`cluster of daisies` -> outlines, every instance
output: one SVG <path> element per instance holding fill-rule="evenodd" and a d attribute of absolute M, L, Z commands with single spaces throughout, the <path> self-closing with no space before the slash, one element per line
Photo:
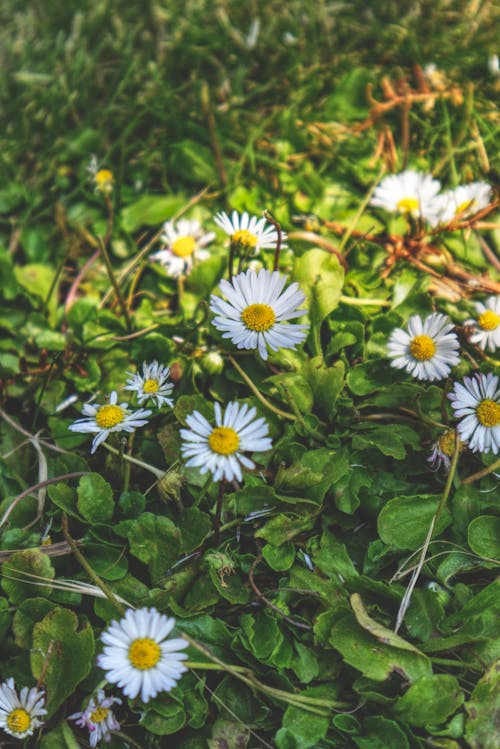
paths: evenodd
<path fill-rule="evenodd" d="M 132 700 L 139 697 L 144 704 L 162 692 L 171 690 L 188 669 L 184 662 L 188 656 L 183 652 L 189 644 L 183 637 L 169 637 L 175 625 L 175 619 L 160 613 L 154 608 L 143 608 L 138 610 L 128 609 L 121 620 L 112 622 L 101 636 L 104 647 L 97 659 L 97 665 L 106 672 L 106 681 L 121 688 L 125 696 Z M 31 688 L 23 687 L 18 694 L 13 678 L 9 678 L 6 682 L 0 685 L 0 727 L 14 738 L 23 739 L 33 734 L 35 730 L 43 724 L 43 717 L 47 714 L 44 691 L 35 687 Z M 112 709 L 115 704 L 120 706 L 122 699 L 106 695 L 103 689 L 98 689 L 95 695 L 91 696 L 84 710 L 68 716 L 77 726 L 88 730 L 90 747 L 94 747 L 101 741 L 110 743 L 112 731 L 120 731 L 120 725 Z"/>
<path fill-rule="evenodd" d="M 425 221 L 432 227 L 444 227 L 456 220 L 470 217 L 488 206 L 492 199 L 492 190 L 489 184 L 479 181 L 459 186 L 454 189 L 441 192 L 441 183 L 430 175 L 412 170 L 406 170 L 399 174 L 387 176 L 378 184 L 373 193 L 370 204 L 392 213 L 404 214 Z"/>
<path fill-rule="evenodd" d="M 437 381 L 449 377 L 452 367 L 460 362 L 459 352 L 460 344 L 453 325 L 447 316 L 435 312 L 423 320 L 418 314 L 410 317 L 406 330 L 399 328 L 393 331 L 388 342 L 388 351 L 392 366 L 405 370 L 418 380 Z M 476 373 L 472 376 L 464 378 L 463 383 L 455 382 L 448 396 L 458 422 L 457 428 L 460 441 L 473 452 L 496 453 L 500 450 L 500 399 L 499 376 L 491 374 Z M 477 316 L 465 322 L 465 330 L 469 331 L 468 340 L 484 350 L 494 351 L 500 347 L 500 297 L 496 296 L 475 304 Z M 438 467 L 442 462 L 447 469 L 455 447 L 454 429 L 451 436 L 447 431 L 434 447 L 430 460 Z"/>

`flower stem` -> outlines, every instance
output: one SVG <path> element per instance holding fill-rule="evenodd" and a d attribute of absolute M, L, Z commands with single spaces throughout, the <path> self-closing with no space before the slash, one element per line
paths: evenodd
<path fill-rule="evenodd" d="M 96 586 L 100 588 L 108 599 L 123 617 L 125 613 L 125 608 L 116 598 L 114 594 L 102 580 L 94 571 L 81 552 L 69 532 L 67 516 L 63 513 L 61 521 L 62 532 L 76 559 Z"/>
<path fill-rule="evenodd" d="M 100 252 L 106 266 L 107 272 L 117 298 L 120 307 L 126 323 L 127 331 L 131 333 L 132 326 L 127 306 L 115 277 L 112 267 L 110 258 L 106 246 L 101 237 L 97 237 L 100 249 Z"/>
<path fill-rule="evenodd" d="M 275 406 L 263 396 L 249 377 L 230 354 L 228 355 L 228 359 L 261 403 L 267 408 L 281 417 L 292 421 L 296 421 L 296 415 L 283 411 Z"/>
<path fill-rule="evenodd" d="M 221 522 L 224 495 L 225 491 L 225 480 L 221 479 L 219 483 L 218 494 L 215 514 L 214 523 L 214 539 L 216 546 L 219 541 Z"/>
<path fill-rule="evenodd" d="M 350 297 L 342 294 L 339 299 L 339 301 L 347 305 L 360 306 L 380 306 L 389 307 L 393 304 L 391 301 L 387 300 L 372 298 Z"/>
<path fill-rule="evenodd" d="M 500 469 L 500 458 L 490 465 L 470 475 L 461 481 L 464 484 L 469 484 L 475 481 L 484 477 L 498 469 Z"/>
<path fill-rule="evenodd" d="M 277 238 L 274 259 L 273 267 L 273 271 L 278 271 L 279 267 L 279 263 L 281 247 L 282 243 L 282 232 L 280 223 L 275 219 L 268 210 L 265 210 L 263 214 L 266 219 L 275 227 L 277 234 Z"/>
<path fill-rule="evenodd" d="M 165 475 L 165 471 L 157 468 L 154 466 L 125 453 L 122 454 L 120 451 L 105 442 L 104 441 L 103 446 L 110 452 L 126 461 L 139 466 L 152 473 L 159 480 Z"/>

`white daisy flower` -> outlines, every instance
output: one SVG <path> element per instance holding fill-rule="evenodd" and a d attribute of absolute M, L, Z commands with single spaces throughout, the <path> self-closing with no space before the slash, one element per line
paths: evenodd
<path fill-rule="evenodd" d="M 262 217 L 250 216 L 246 211 L 240 215 L 235 209 L 230 217 L 224 212 L 217 213 L 214 218 L 214 222 L 219 226 L 228 234 L 233 245 L 242 247 L 245 250 L 250 250 L 255 254 L 262 249 L 276 248 L 278 238 L 278 234 L 275 227 L 267 222 L 266 218 Z M 287 233 L 281 232 L 281 249 L 287 248 Z"/>
<path fill-rule="evenodd" d="M 108 629 L 102 633 L 101 638 L 105 645 L 103 652 L 97 659 L 97 665 L 105 671 L 107 680 L 118 685 L 126 696 L 133 699 L 140 694 L 142 702 L 146 703 L 160 692 L 171 690 L 184 672 L 188 670 L 181 662 L 189 657 L 180 651 L 189 646 L 184 638 L 167 639 L 175 624 L 175 619 L 161 614 L 154 608 L 142 608 L 138 610 L 128 609 L 121 621 L 112 621 Z"/>
<path fill-rule="evenodd" d="M 490 296 L 484 303 L 478 302 L 474 305 L 478 314 L 477 320 L 466 320 L 464 324 L 474 328 L 474 332 L 469 336 L 470 343 L 477 343 L 482 350 L 488 349 L 494 352 L 500 345 L 500 296 Z"/>
<path fill-rule="evenodd" d="M 125 402 L 117 406 L 117 394 L 114 390 L 110 395 L 108 404 L 99 406 L 88 403 L 83 406 L 82 413 L 85 417 L 76 421 L 68 427 L 72 431 L 86 433 L 97 433 L 92 442 L 91 453 L 92 455 L 98 446 L 105 441 L 111 432 L 124 431 L 130 433 L 147 423 L 147 419 L 151 414 L 151 410 L 141 409 L 131 412 Z"/>
<path fill-rule="evenodd" d="M 455 383 L 453 392 L 448 394 L 456 417 L 462 420 L 457 425 L 461 440 L 466 442 L 471 451 L 487 452 L 491 451 L 496 454 L 500 448 L 500 390 L 498 386 L 499 377 L 490 373 L 486 375 L 477 372 L 473 377 L 464 377 L 463 384 Z"/>
<path fill-rule="evenodd" d="M 34 688 L 23 687 L 18 696 L 13 678 L 9 678 L 6 682 L 0 684 L 0 726 L 7 733 L 15 738 L 22 739 L 33 734 L 34 730 L 44 723 L 39 718 L 46 715 L 47 711 L 43 706 L 45 701 L 44 692 Z"/>
<path fill-rule="evenodd" d="M 443 466 L 445 473 L 449 473 L 451 462 L 451 458 L 454 454 L 456 440 L 458 436 L 456 430 L 451 429 L 444 432 L 434 444 L 430 456 L 426 459 L 431 465 L 432 470 L 437 471 Z M 461 442 L 459 446 L 459 452 L 464 448 Z"/>
<path fill-rule="evenodd" d="M 163 232 L 160 238 L 164 245 L 162 249 L 150 255 L 150 259 L 154 260 L 163 265 L 171 276 L 176 277 L 189 273 L 195 261 L 207 259 L 211 254 L 204 248 L 213 241 L 216 235 L 212 232 L 205 233 L 199 221 L 195 220 L 180 219 L 177 223 L 170 221 L 166 222 L 163 227 Z"/>
<path fill-rule="evenodd" d="M 233 277 L 231 282 L 221 280 L 219 287 L 229 301 L 225 301 L 215 295 L 211 296 L 210 309 L 216 316 L 212 322 L 217 329 L 224 332 L 222 338 L 228 338 L 240 349 L 258 349 L 260 355 L 265 361 L 268 357 L 267 347 L 276 352 L 280 348 L 294 348 L 306 339 L 308 325 L 290 324 L 286 321 L 304 314 L 303 310 L 296 309 L 306 300 L 297 283 L 293 283 L 283 292 L 287 277 L 279 272 L 263 269 L 258 272 L 248 271 Z"/>
<path fill-rule="evenodd" d="M 408 214 L 416 218 L 420 217 L 425 219 L 434 215 L 433 204 L 441 187 L 440 181 L 436 180 L 429 174 L 425 174 L 412 170 L 408 170 L 396 175 L 390 175 L 384 178 L 375 189 L 369 204 L 394 213 Z"/>
<path fill-rule="evenodd" d="M 202 474 L 211 471 L 214 481 L 242 479 L 241 465 L 250 470 L 256 466 L 243 452 L 263 452 L 269 450 L 273 444 L 268 436 L 268 425 L 264 418 L 256 418 L 256 409 L 245 404 L 241 406 L 235 402 L 229 402 L 223 415 L 219 404 L 214 402 L 215 421 L 217 426 L 213 426 L 196 410 L 185 419 L 189 429 L 180 429 L 181 436 L 184 441 L 181 447 L 181 455 L 186 460 L 186 465 L 199 467 Z"/>
<path fill-rule="evenodd" d="M 122 702 L 119 698 L 113 697 L 106 697 L 103 690 L 99 689 L 97 695 L 97 699 L 91 698 L 85 710 L 68 716 L 70 720 L 75 720 L 77 725 L 89 731 L 89 742 L 91 747 L 95 747 L 102 739 L 105 743 L 111 742 L 111 731 L 116 731 L 120 730 L 120 725 L 111 709 L 114 703 L 121 704 Z"/>
<path fill-rule="evenodd" d="M 404 369 L 417 379 L 422 380 L 437 380 L 448 376 L 451 367 L 459 363 L 459 341 L 447 316 L 439 313 L 432 313 L 423 322 L 418 314 L 409 318 L 408 325 L 408 332 L 399 328 L 393 331 L 388 342 L 388 348 L 389 356 L 394 360 L 390 363 L 395 368 Z"/>
<path fill-rule="evenodd" d="M 136 392 L 138 402 L 140 406 L 141 404 L 149 399 L 156 401 L 156 405 L 160 407 L 165 403 L 171 407 L 173 406 L 173 400 L 168 397 L 171 393 L 174 386 L 172 382 L 167 382 L 170 372 L 169 367 L 160 365 L 156 360 L 151 363 L 143 362 L 142 367 L 143 371 L 142 375 L 128 372 L 129 378 L 126 382 L 124 389 Z"/>
<path fill-rule="evenodd" d="M 482 182 L 474 182 L 467 185 L 463 185 L 459 186 L 453 190 L 445 192 L 437 197 L 432 210 L 434 215 L 425 216 L 427 217 L 432 226 L 447 224 L 456 219 L 459 220 L 471 216 L 489 205 L 492 199 L 492 189 L 489 184 Z"/>

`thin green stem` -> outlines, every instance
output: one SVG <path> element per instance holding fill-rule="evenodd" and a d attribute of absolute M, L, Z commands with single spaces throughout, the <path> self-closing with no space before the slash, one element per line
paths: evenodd
<path fill-rule="evenodd" d="M 97 237 L 100 249 L 100 252 L 106 266 L 107 272 L 117 298 L 118 302 L 126 323 L 127 331 L 131 333 L 132 325 L 127 306 L 114 274 L 109 254 L 107 250 L 106 246 L 101 237 Z"/>
<path fill-rule="evenodd" d="M 277 233 L 277 238 L 273 266 L 273 271 L 278 271 L 279 267 L 279 263 L 281 247 L 282 243 L 282 232 L 280 223 L 276 220 L 268 210 L 265 210 L 263 216 L 274 226 Z"/>
<path fill-rule="evenodd" d="M 455 446 L 453 455 L 450 466 L 450 470 L 447 479 L 440 501 L 435 514 L 432 519 L 420 556 L 419 561 L 413 573 L 400 605 L 394 630 L 396 634 L 404 620 L 405 615 L 410 603 L 412 594 L 417 582 L 426 559 L 427 552 L 432 539 L 437 522 L 445 506 L 449 496 L 453 482 L 460 452 L 460 441 L 456 432 L 455 437 Z"/>
<path fill-rule="evenodd" d="M 123 617 L 125 613 L 125 608 L 117 599 L 110 589 L 94 571 L 83 555 L 69 532 L 67 516 L 63 513 L 61 521 L 62 532 L 76 559 L 96 586 L 100 588 L 108 599 Z"/>
<path fill-rule="evenodd" d="M 223 478 L 219 483 L 218 494 L 215 514 L 214 521 L 214 538 L 215 544 L 218 544 L 220 533 L 224 494 L 225 492 L 225 481 Z"/>
<path fill-rule="evenodd" d="M 475 481 L 484 477 L 498 469 L 500 469 L 500 458 L 493 463 L 493 464 L 478 471 L 462 480 L 462 484 L 469 484 Z"/>
<path fill-rule="evenodd" d="M 135 434 L 133 431 L 130 436 L 127 449 L 127 453 L 123 452 L 122 457 L 124 461 L 123 468 L 123 492 L 127 492 L 129 489 L 131 473 L 131 469 L 132 461 L 124 459 L 126 454 L 130 458 L 132 453 L 134 441 Z"/>
<path fill-rule="evenodd" d="M 339 301 L 347 305 L 358 306 L 379 306 L 388 307 L 392 306 L 392 302 L 388 300 L 379 299 L 373 298 L 364 298 L 352 297 L 341 295 Z"/>
<path fill-rule="evenodd" d="M 228 354 L 228 359 L 257 398 L 265 407 L 281 417 L 292 421 L 296 421 L 296 415 L 283 411 L 275 406 L 262 395 L 256 386 L 232 356 Z"/>
<path fill-rule="evenodd" d="M 154 466 L 125 453 L 122 454 L 120 451 L 105 442 L 104 441 L 103 445 L 108 451 L 124 460 L 133 464 L 141 467 L 155 475 L 157 479 L 162 479 L 166 472 L 167 471 L 159 469 Z"/>
<path fill-rule="evenodd" d="M 333 709 L 345 706 L 345 703 L 340 703 L 333 701 L 310 697 L 300 694 L 295 694 L 271 687 L 259 681 L 250 669 L 243 669 L 225 663 L 212 654 L 211 652 L 197 641 L 182 633 L 182 637 L 187 640 L 192 647 L 202 653 L 223 670 L 248 685 L 251 689 L 260 691 L 274 698 L 287 702 L 287 703 L 316 714 L 328 716 L 330 712 Z"/>

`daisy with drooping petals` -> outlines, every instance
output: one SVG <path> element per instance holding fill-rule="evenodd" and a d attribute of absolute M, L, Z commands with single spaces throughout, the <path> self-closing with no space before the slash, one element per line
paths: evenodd
<path fill-rule="evenodd" d="M 453 190 L 445 192 L 437 197 L 434 206 L 434 217 L 428 217 L 431 225 L 447 224 L 454 220 L 458 220 L 466 218 L 476 213 L 489 205 L 492 199 L 492 190 L 489 184 L 482 182 L 474 182 L 469 184 L 459 186 Z"/>
<path fill-rule="evenodd" d="M 97 433 L 92 442 L 91 453 L 92 455 L 99 445 L 106 440 L 110 433 L 122 431 L 130 433 L 147 423 L 147 419 L 151 414 L 151 410 L 141 409 L 131 412 L 126 403 L 117 404 L 117 394 L 114 390 L 110 395 L 108 404 L 102 405 L 85 404 L 81 412 L 85 418 L 76 421 L 68 427 L 72 431 L 86 433 Z"/>
<path fill-rule="evenodd" d="M 408 332 L 399 328 L 393 331 L 388 342 L 388 348 L 389 356 L 393 359 L 391 365 L 396 368 L 405 369 L 417 379 L 431 381 L 441 379 L 448 376 L 451 367 L 459 363 L 459 356 L 457 352 L 460 344 L 447 315 L 432 313 L 423 322 L 418 314 L 409 318 L 408 325 Z"/>
<path fill-rule="evenodd" d="M 469 449 L 474 452 L 478 451 L 486 453 L 491 451 L 496 454 L 500 448 L 500 390 L 498 386 L 499 377 L 491 373 L 487 374 L 476 373 L 473 377 L 465 377 L 462 384 L 454 382 L 454 391 L 448 394 L 456 417 L 460 419 L 457 428 L 461 439 L 468 444 Z"/>
<path fill-rule="evenodd" d="M 438 471 L 443 465 L 445 473 L 449 473 L 451 462 L 451 458 L 454 454 L 456 445 L 456 439 L 458 439 L 458 435 L 455 429 L 451 429 L 444 432 L 438 440 L 433 444 L 431 455 L 426 459 L 431 465 L 432 471 Z M 459 448 L 460 452 L 463 448 L 462 443 L 460 441 Z"/>
<path fill-rule="evenodd" d="M 268 436 L 269 426 L 263 417 L 256 418 L 256 409 L 245 404 L 241 406 L 234 401 L 227 405 L 223 416 L 219 403 L 214 403 L 215 421 L 215 428 L 196 410 L 185 419 L 189 429 L 181 429 L 182 444 L 181 449 L 182 457 L 187 460 L 185 465 L 199 467 L 202 474 L 211 471 L 214 481 L 227 480 L 242 480 L 241 466 L 251 470 L 256 466 L 243 452 L 263 452 L 269 450 L 273 444 Z"/>
<path fill-rule="evenodd" d="M 441 187 L 440 181 L 436 180 L 429 174 L 425 174 L 412 170 L 408 170 L 396 175 L 390 175 L 384 178 L 375 189 L 370 201 L 371 205 L 382 208 L 390 212 L 410 215 L 415 218 L 420 217 L 426 219 L 429 214 L 433 216 L 433 204 Z"/>
<path fill-rule="evenodd" d="M 190 272 L 195 261 L 207 259 L 211 253 L 204 249 L 216 237 L 213 232 L 205 233 L 199 221 L 195 220 L 180 219 L 177 223 L 170 221 L 166 222 L 163 227 L 163 232 L 160 238 L 164 245 L 162 249 L 150 255 L 150 259 L 158 262 L 163 265 L 171 276 L 176 277 Z"/>
<path fill-rule="evenodd" d="M 7 733 L 15 738 L 22 739 L 33 734 L 34 730 L 44 723 L 39 718 L 46 715 L 47 711 L 43 706 L 45 701 L 44 692 L 34 688 L 23 687 L 18 696 L 13 678 L 9 678 L 6 682 L 0 684 L 0 727 Z"/>
<path fill-rule="evenodd" d="M 97 699 L 91 698 L 85 710 L 68 716 L 70 720 L 75 720 L 77 725 L 89 731 L 89 742 L 91 747 L 95 747 L 98 742 L 102 740 L 108 744 L 111 740 L 111 731 L 116 731 L 120 730 L 120 725 L 111 709 L 114 703 L 121 704 L 122 702 L 119 698 L 113 697 L 106 697 L 103 690 L 99 689 L 97 695 Z"/>
<path fill-rule="evenodd" d="M 226 279 L 221 281 L 219 287 L 228 300 L 228 302 L 214 295 L 211 296 L 210 309 L 216 316 L 212 321 L 214 326 L 223 333 L 223 338 L 228 338 L 240 349 L 258 349 L 260 355 L 265 361 L 268 357 L 267 347 L 274 351 L 283 348 L 294 348 L 306 339 L 308 325 L 288 324 L 288 320 L 304 315 L 304 311 L 297 309 L 305 300 L 305 296 L 295 281 L 283 292 L 287 277 L 278 272 L 262 269 L 257 273 L 253 271 L 247 271 L 234 276 L 230 284 Z"/>
<path fill-rule="evenodd" d="M 97 663 L 106 673 L 107 680 L 118 685 L 126 696 L 133 699 L 140 694 L 141 700 L 146 703 L 160 692 L 171 690 L 187 668 L 182 662 L 188 656 L 180 651 L 188 647 L 188 642 L 182 638 L 167 639 L 175 625 L 175 619 L 161 614 L 154 608 L 143 608 L 138 610 L 128 609 L 121 621 L 112 621 L 108 629 L 102 633 L 101 638 L 105 646 L 102 654 L 98 656 Z"/>
<path fill-rule="evenodd" d="M 171 393 L 174 387 L 173 383 L 167 381 L 169 376 L 170 370 L 167 366 L 160 365 L 156 360 L 149 364 L 143 362 L 143 371 L 142 375 L 128 372 L 129 378 L 123 389 L 137 392 L 136 393 L 139 405 L 149 399 L 156 401 L 156 405 L 160 407 L 165 403 L 171 407 L 173 406 L 173 400 L 168 397 Z"/>
<path fill-rule="evenodd" d="M 275 248 L 278 240 L 278 234 L 275 227 L 267 222 L 265 217 L 258 218 L 255 216 L 251 216 L 246 212 L 240 215 L 237 211 L 233 211 L 230 218 L 225 212 L 220 212 L 214 216 L 214 222 L 224 230 L 229 235 L 231 242 L 235 247 L 239 246 L 244 250 L 256 253 L 262 249 Z M 281 232 L 281 249 L 287 248 L 286 241 L 287 237 L 286 233 Z"/>
<path fill-rule="evenodd" d="M 468 337 L 471 342 L 479 345 L 482 350 L 488 349 L 493 351 L 500 346 L 500 296 L 490 296 L 484 303 L 478 302 L 475 306 L 478 316 L 477 320 L 471 319 L 466 321 L 464 325 L 474 327 L 474 332 Z"/>

